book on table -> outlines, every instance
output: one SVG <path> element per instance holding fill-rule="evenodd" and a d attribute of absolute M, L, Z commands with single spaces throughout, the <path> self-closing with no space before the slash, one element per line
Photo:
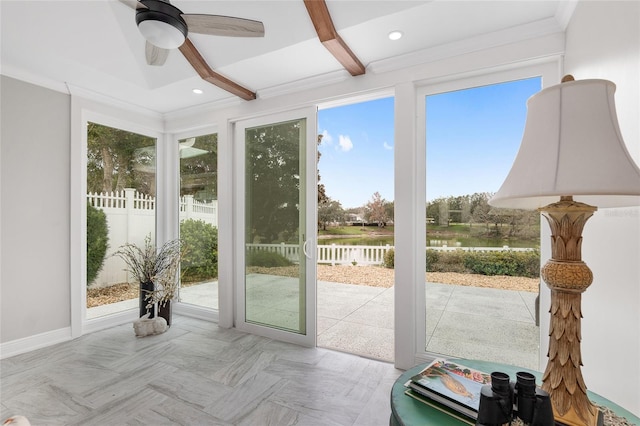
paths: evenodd
<path fill-rule="evenodd" d="M 454 360 L 436 359 L 418 374 L 414 376 L 405 384 L 411 391 L 430 399 L 475 420 L 478 416 L 481 388 L 485 385 L 492 383 L 490 374 L 470 368 L 459 363 Z"/>

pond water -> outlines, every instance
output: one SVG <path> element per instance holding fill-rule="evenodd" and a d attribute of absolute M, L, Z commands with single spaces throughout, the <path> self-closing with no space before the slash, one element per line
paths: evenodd
<path fill-rule="evenodd" d="M 362 245 L 377 246 L 394 245 L 394 236 L 381 236 L 379 237 L 360 237 L 338 238 L 323 238 L 318 240 L 318 245 L 329 245 L 333 244 L 340 245 Z"/>
<path fill-rule="evenodd" d="M 507 240 L 500 238 L 487 238 L 465 237 L 455 238 L 444 240 L 427 237 L 427 246 L 432 247 L 442 247 L 446 245 L 448 247 L 499 247 L 508 246 L 514 248 L 539 248 L 539 242 L 526 240 L 519 240 L 511 239 Z"/>
<path fill-rule="evenodd" d="M 430 238 L 427 235 L 427 246 L 432 247 L 442 247 L 446 245 L 448 247 L 500 247 L 507 246 L 515 248 L 530 248 L 534 247 L 539 248 L 539 242 L 524 240 L 506 240 L 499 238 L 478 238 L 472 237 L 464 238 L 440 239 Z M 329 245 L 333 244 L 340 245 L 362 245 L 377 246 L 394 245 L 394 240 L 393 236 L 381 236 L 377 237 L 322 238 L 318 240 L 318 245 Z"/>

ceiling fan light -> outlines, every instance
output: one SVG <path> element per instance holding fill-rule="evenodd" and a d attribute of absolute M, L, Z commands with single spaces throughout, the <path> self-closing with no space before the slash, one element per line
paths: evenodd
<path fill-rule="evenodd" d="M 150 43 L 160 48 L 167 49 L 174 49 L 179 47 L 184 43 L 188 33 L 187 26 L 178 9 L 167 3 L 154 1 L 145 3 L 145 4 L 154 5 L 154 9 L 138 9 L 136 13 L 136 21 L 139 30 L 145 39 Z"/>
<path fill-rule="evenodd" d="M 178 29 L 170 24 L 161 21 L 151 20 L 145 20 L 138 24 L 139 30 L 145 39 L 155 46 L 165 49 L 174 49 L 179 47 L 185 42 L 185 35 Z"/>

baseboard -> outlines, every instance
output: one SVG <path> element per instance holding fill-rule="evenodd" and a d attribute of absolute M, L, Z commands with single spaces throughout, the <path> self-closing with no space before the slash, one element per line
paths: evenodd
<path fill-rule="evenodd" d="M 217 323 L 218 321 L 218 311 L 189 304 L 183 303 L 175 303 L 172 307 L 173 313 L 176 314 L 194 318 Z"/>
<path fill-rule="evenodd" d="M 3 359 L 35 350 L 56 344 L 72 340 L 71 328 L 69 327 L 51 331 L 11 341 L 0 344 L 0 359 Z"/>
<path fill-rule="evenodd" d="M 135 309 L 130 309 L 112 314 L 86 320 L 82 326 L 82 335 L 84 335 L 110 328 L 122 325 L 127 323 L 131 323 L 138 318 L 139 312 L 137 308 Z"/>

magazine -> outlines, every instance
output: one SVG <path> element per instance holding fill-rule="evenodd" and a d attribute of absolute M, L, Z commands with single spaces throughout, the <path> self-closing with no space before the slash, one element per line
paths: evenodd
<path fill-rule="evenodd" d="M 444 413 L 448 415 L 465 424 L 472 426 L 476 425 L 476 421 L 448 407 L 436 402 L 430 398 L 417 393 L 410 389 L 405 390 L 405 395 L 406 395 L 423 403 L 430 406 L 434 409 Z"/>
<path fill-rule="evenodd" d="M 437 359 L 404 385 L 414 391 L 473 419 L 477 419 L 480 399 L 480 394 L 482 386 L 492 383 L 490 374 L 467 367 L 452 360 Z"/>

